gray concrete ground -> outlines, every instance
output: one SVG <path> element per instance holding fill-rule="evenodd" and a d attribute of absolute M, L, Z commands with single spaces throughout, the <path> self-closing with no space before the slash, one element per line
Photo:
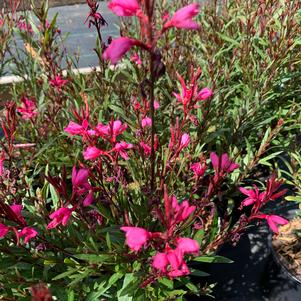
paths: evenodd
<path fill-rule="evenodd" d="M 63 35 L 69 34 L 69 35 L 65 42 L 64 47 L 69 55 L 79 54 L 79 58 L 78 67 L 80 68 L 96 66 L 98 65 L 98 59 L 96 54 L 93 49 L 95 46 L 97 34 L 96 30 L 92 27 L 88 29 L 88 24 L 84 23 L 88 14 L 89 10 L 88 6 L 85 4 L 76 4 L 67 6 L 53 7 L 49 9 L 49 16 L 48 20 L 51 20 L 58 12 L 57 25 L 61 30 Z M 106 42 L 109 36 L 115 37 L 119 35 L 118 21 L 118 17 L 111 12 L 107 7 L 107 3 L 103 2 L 100 2 L 99 11 L 107 22 L 108 26 L 103 27 L 102 34 L 103 41 Z M 22 49 L 24 48 L 23 41 L 19 38 L 17 41 L 17 48 Z M 8 66 L 6 69 L 6 76 L 11 73 Z"/>
<path fill-rule="evenodd" d="M 97 57 L 93 49 L 94 48 L 97 34 L 94 28 L 89 29 L 87 24 L 83 24 L 86 18 L 89 10 L 86 4 L 79 4 L 77 5 L 49 8 L 49 18 L 52 18 L 58 12 L 58 17 L 57 21 L 58 25 L 61 29 L 63 34 L 70 33 L 65 46 L 69 54 L 79 52 L 80 56 L 79 67 L 86 67 L 98 65 Z M 118 22 L 118 18 L 107 9 L 107 4 L 102 2 L 100 5 L 100 12 L 109 25 L 105 27 L 104 26 L 102 32 L 103 40 L 106 42 L 109 36 L 115 37 L 119 35 Z"/>
<path fill-rule="evenodd" d="M 57 6 L 71 5 L 75 4 L 86 3 L 86 0 L 48 0 L 48 4 L 50 7 Z M 31 0 L 21 0 L 19 8 L 21 10 L 25 9 L 29 9 L 31 5 Z M 9 9 L 9 4 L 8 6 L 9 0 L 0 0 L 0 9 L 4 8 Z M 36 7 L 38 7 L 44 2 L 41 0 L 35 0 L 34 2 Z"/>

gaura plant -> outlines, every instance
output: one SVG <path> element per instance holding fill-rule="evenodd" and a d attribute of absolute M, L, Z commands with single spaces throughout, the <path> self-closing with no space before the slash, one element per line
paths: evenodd
<path fill-rule="evenodd" d="M 76 96 L 75 78 L 64 79 L 58 64 L 47 47 L 41 50 L 42 59 L 37 59 L 46 71 L 45 87 L 49 90 L 46 95 L 52 101 L 41 105 L 27 93 L 23 93 L 18 102 L 7 102 L 1 124 L 4 136 L 1 142 L 0 176 L 1 254 L 1 295 L 28 301 L 30 295 L 37 300 L 55 297 L 59 300 L 184 300 L 193 294 L 201 295 L 210 293 L 211 286 L 202 287 L 192 282 L 190 275 L 207 276 L 193 262 L 231 262 L 227 259 L 216 255 L 219 247 L 226 242 L 237 243 L 244 230 L 254 221 L 266 220 L 272 231 L 277 232 L 277 225 L 288 223 L 284 218 L 263 212 L 262 206 L 284 195 L 286 191 L 281 188 L 283 182 L 273 174 L 266 182 L 266 187 L 259 189 L 254 182 L 253 190 L 238 182 L 244 179 L 245 166 L 241 156 L 233 156 L 211 144 L 200 143 L 199 134 L 206 115 L 206 103 L 214 102 L 215 92 L 211 85 L 205 86 L 200 67 L 186 67 L 190 76 L 184 77 L 179 71 L 173 79 L 173 90 L 168 97 L 174 102 L 172 111 L 165 103 L 159 90 L 167 75 L 161 45 L 168 42 L 168 33 L 180 30 L 197 31 L 201 28 L 196 18 L 201 8 L 197 3 L 185 5 L 171 14 L 161 15 L 162 7 L 154 0 L 132 1 L 113 0 L 107 5 L 117 16 L 134 18 L 139 26 L 139 37 L 122 36 L 105 44 L 101 39 L 101 28 L 107 24 L 99 12 L 96 1 L 88 0 L 90 11 L 86 21 L 89 27 L 96 27 L 99 39 L 103 43 L 101 49 L 103 87 L 114 85 L 107 79 L 129 65 L 141 69 L 144 76 L 143 81 L 135 83 L 140 93 L 133 92 L 124 106 L 112 104 L 108 108 L 91 101 L 86 93 L 82 93 L 80 105 L 66 100 Z M 39 20 L 48 43 L 52 43 L 51 34 L 56 35 L 55 20 L 48 24 L 41 14 Z M 239 196 L 238 218 L 233 218 L 230 199 Z M 282 125 L 281 119 L 270 136 L 275 137 Z M 45 148 L 48 139 L 53 137 L 58 141 Z M 121 59 L 132 51 L 131 62 Z M 42 153 L 51 154 L 52 149 L 55 155 L 46 159 Z M 126 85 L 123 74 L 119 73 L 121 83 Z M 30 134 L 30 140 L 24 133 L 25 128 Z M 131 90 L 132 82 L 125 87 Z"/>

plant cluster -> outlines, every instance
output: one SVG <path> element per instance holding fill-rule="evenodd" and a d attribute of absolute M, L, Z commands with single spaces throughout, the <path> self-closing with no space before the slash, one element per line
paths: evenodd
<path fill-rule="evenodd" d="M 7 89 L 10 95 L 1 114 L 2 137 L 0 159 L 0 294 L 11 300 L 51 300 L 53 296 L 60 300 L 187 300 L 189 296 L 210 294 L 212 286 L 193 283 L 190 276 L 207 276 L 199 267 L 200 262 L 232 262 L 228 259 L 217 255 L 219 247 L 226 242 L 236 244 L 248 226 L 265 220 L 274 233 L 278 234 L 278 226 L 288 223 L 283 217 L 265 211 L 265 204 L 274 202 L 288 193 L 282 186 L 285 180 L 276 178 L 277 155 L 284 153 L 291 155 L 292 143 L 300 126 L 300 104 L 297 83 L 300 70 L 300 18 L 299 3 L 261 1 L 259 7 L 252 1 L 231 0 L 218 7 L 217 0 L 209 5 L 179 1 L 177 9 L 167 1 L 143 0 L 110 0 L 108 8 L 123 19 L 120 38 L 102 40 L 102 28 L 107 25 L 96 0 L 87 0 L 89 12 L 85 22 L 90 29 L 94 28 L 97 35 L 95 50 L 101 67 L 88 75 L 78 74 L 71 69 L 77 66 L 77 59 L 64 53 L 62 30 L 56 26 L 57 15 L 48 22 L 47 2 L 39 9 L 33 8 L 34 17 L 21 13 L 0 16 L 0 33 L 2 19 L 11 18 L 11 44 L 20 36 L 24 44 L 24 49 L 8 47 L 12 72 L 24 79 Z M 62 62 L 68 67 L 63 71 Z"/>

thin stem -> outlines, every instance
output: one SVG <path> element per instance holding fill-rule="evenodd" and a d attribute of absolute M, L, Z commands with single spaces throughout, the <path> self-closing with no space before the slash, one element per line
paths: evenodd
<path fill-rule="evenodd" d="M 154 101 L 154 86 L 155 82 L 154 65 L 154 41 L 152 21 L 153 14 L 153 10 L 155 1 L 147 0 L 145 2 L 145 7 L 147 15 L 148 21 L 148 45 L 150 46 L 149 57 L 150 79 L 150 109 L 152 122 L 151 129 L 151 186 L 151 191 L 154 192 L 155 188 L 155 151 L 154 147 L 155 139 L 155 124 Z"/>

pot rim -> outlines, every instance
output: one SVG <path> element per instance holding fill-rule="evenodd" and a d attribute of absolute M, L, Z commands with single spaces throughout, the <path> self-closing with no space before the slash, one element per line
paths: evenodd
<path fill-rule="evenodd" d="M 281 259 L 279 255 L 275 249 L 272 243 L 272 238 L 270 238 L 269 241 L 269 243 L 272 255 L 275 261 L 282 269 L 287 276 L 294 281 L 298 282 L 301 286 L 301 278 L 298 278 L 295 274 L 291 272 Z"/>

